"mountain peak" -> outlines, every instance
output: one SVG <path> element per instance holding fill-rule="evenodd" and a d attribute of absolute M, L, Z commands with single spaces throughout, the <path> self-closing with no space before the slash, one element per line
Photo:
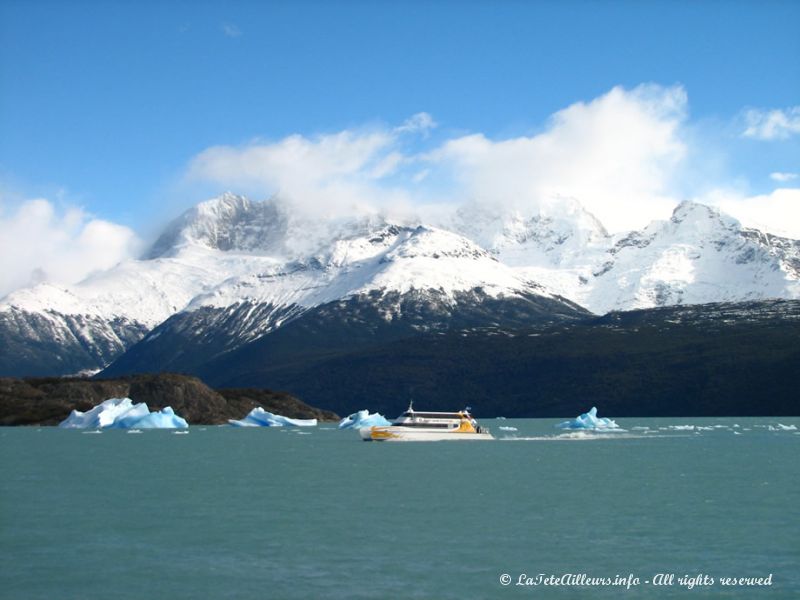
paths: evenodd
<path fill-rule="evenodd" d="M 448 231 L 432 227 L 418 226 L 410 234 L 407 240 L 386 256 L 390 259 L 401 258 L 405 259 L 422 257 L 435 259 L 444 258 L 478 258 L 491 259 L 489 253 L 465 237 Z"/>
<path fill-rule="evenodd" d="M 708 227 L 716 225 L 721 225 L 727 229 L 740 229 L 741 227 L 737 220 L 721 212 L 716 208 L 690 200 L 684 200 L 673 211 L 670 222 L 676 225 L 690 224 L 696 227 Z"/>
<path fill-rule="evenodd" d="M 227 192 L 221 196 L 204 201 L 189 209 L 169 224 L 144 258 L 156 258 L 173 255 L 185 246 L 198 246 L 210 249 L 226 251 L 261 252 L 274 250 L 282 242 L 286 229 L 287 217 L 280 203 L 274 199 L 258 202 L 251 201 L 245 197 Z"/>

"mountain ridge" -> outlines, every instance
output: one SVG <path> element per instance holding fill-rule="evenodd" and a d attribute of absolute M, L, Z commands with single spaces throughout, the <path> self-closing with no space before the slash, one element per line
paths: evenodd
<path fill-rule="evenodd" d="M 463 206 L 450 222 L 435 226 L 396 221 L 374 212 L 329 220 L 296 213 L 279 197 L 256 203 L 242 196 L 226 194 L 193 207 L 171 223 L 141 260 L 128 261 L 70 287 L 45 283 L 12 293 L 0 301 L 0 374 L 21 375 L 63 374 L 102 369 L 169 323 L 187 328 L 213 326 L 207 315 L 215 313 L 215 335 L 221 353 L 266 336 L 315 307 L 352 298 L 371 298 L 385 310 L 381 318 L 392 320 L 400 304 L 381 301 L 393 294 L 428 295 L 432 306 L 459 298 L 472 304 L 463 313 L 479 314 L 474 301 L 509 300 L 509 312 L 517 300 L 538 296 L 549 299 L 556 314 L 588 308 L 595 313 L 680 304 L 800 297 L 800 242 L 748 229 L 716 210 L 689 201 L 677 206 L 670 220 L 652 223 L 642 231 L 609 235 L 598 220 L 572 199 L 555 200 L 538 212 L 517 210 L 506 214 L 478 205 Z M 530 317 L 538 321 L 540 312 L 531 308 Z"/>

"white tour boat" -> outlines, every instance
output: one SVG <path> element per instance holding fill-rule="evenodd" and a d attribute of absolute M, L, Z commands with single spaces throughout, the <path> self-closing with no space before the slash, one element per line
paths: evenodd
<path fill-rule="evenodd" d="M 454 413 L 438 412 L 418 412 L 413 409 L 413 403 L 410 403 L 408 409 L 387 426 L 375 426 L 359 429 L 360 436 L 365 441 L 435 441 L 458 440 L 490 440 L 494 439 L 489 430 L 478 425 L 469 412 L 469 408 Z"/>

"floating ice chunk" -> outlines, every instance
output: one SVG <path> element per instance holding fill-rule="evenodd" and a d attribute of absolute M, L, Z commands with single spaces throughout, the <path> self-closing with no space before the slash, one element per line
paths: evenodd
<path fill-rule="evenodd" d="M 173 409 L 168 406 L 160 411 L 150 413 L 134 423 L 137 428 L 148 429 L 158 428 L 177 429 L 187 428 L 188 424 L 184 419 L 174 413 Z"/>
<path fill-rule="evenodd" d="M 239 427 L 270 427 L 293 426 L 305 427 L 317 425 L 317 419 L 295 419 L 271 413 L 260 407 L 255 407 L 244 419 L 238 420 L 228 420 L 231 425 Z"/>
<path fill-rule="evenodd" d="M 778 422 L 775 426 L 771 425 L 767 425 L 766 428 L 770 431 L 797 431 L 797 427 L 794 425 L 785 425 Z"/>
<path fill-rule="evenodd" d="M 379 413 L 371 413 L 367 410 L 361 410 L 342 419 L 338 425 L 338 429 L 349 429 L 353 428 L 357 429 L 375 426 L 388 426 L 392 423 Z"/>
<path fill-rule="evenodd" d="M 519 430 L 515 427 L 509 426 L 499 426 L 498 428 L 499 430 L 508 431 L 517 431 Z"/>
<path fill-rule="evenodd" d="M 67 418 L 58 425 L 62 428 L 95 429 L 107 427 L 111 426 L 115 421 L 133 408 L 133 402 L 128 398 L 112 398 L 105 401 L 88 411 L 84 412 L 73 410 Z"/>
<path fill-rule="evenodd" d="M 134 404 L 130 398 L 110 398 L 85 413 L 74 409 L 67 418 L 58 425 L 62 428 L 83 429 L 107 429 L 111 428 L 122 429 L 155 428 L 185 428 L 189 425 L 184 419 L 175 414 L 171 407 L 165 407 L 162 411 L 150 412 L 146 403 L 140 403 Z"/>
<path fill-rule="evenodd" d="M 585 430 L 616 430 L 621 428 L 612 420 L 607 418 L 597 418 L 597 407 L 593 407 L 589 412 L 580 415 L 574 419 L 557 424 L 556 427 L 562 429 Z"/>
<path fill-rule="evenodd" d="M 131 429 L 135 427 L 139 427 L 139 422 L 150 414 L 149 408 L 146 403 L 132 404 L 130 400 L 126 399 L 131 406 L 127 411 L 116 416 L 113 422 L 106 427 L 118 429 Z"/>

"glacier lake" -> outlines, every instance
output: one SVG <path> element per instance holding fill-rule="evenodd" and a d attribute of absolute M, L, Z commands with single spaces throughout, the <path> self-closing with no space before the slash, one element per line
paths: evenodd
<path fill-rule="evenodd" d="M 0 597 L 9 599 L 204 598 L 432 598 L 798 598 L 800 584 L 800 418 L 617 419 L 624 433 L 563 432 L 553 428 L 561 419 L 480 420 L 499 439 L 495 442 L 363 443 L 355 431 L 338 431 L 332 423 L 313 428 L 246 429 L 194 426 L 187 431 L 78 431 L 44 427 L 0 428 L 0 550 Z"/>

